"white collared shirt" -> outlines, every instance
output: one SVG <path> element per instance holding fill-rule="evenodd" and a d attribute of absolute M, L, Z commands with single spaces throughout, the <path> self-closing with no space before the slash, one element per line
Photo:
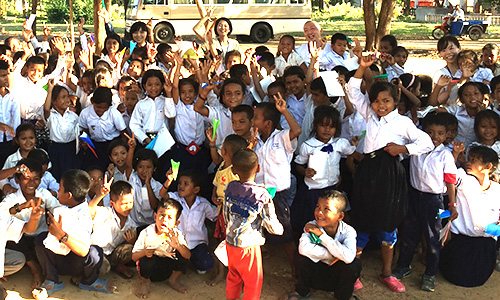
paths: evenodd
<path fill-rule="evenodd" d="M 96 211 L 93 220 L 93 225 L 91 238 L 92 240 L 92 245 L 96 245 L 102 248 L 105 255 L 110 255 L 116 247 L 126 242 L 124 235 L 126 231 L 130 229 L 135 230 L 137 226 L 131 218 L 127 218 L 123 227 L 121 227 L 119 218 L 113 208 L 97 206 L 95 209 Z"/>
<path fill-rule="evenodd" d="M 471 76 L 470 81 L 484 83 L 483 81 L 488 81 L 488 82 L 492 80 L 494 76 L 493 77 L 493 73 L 491 69 L 482 67 L 479 67 L 472 77 Z"/>
<path fill-rule="evenodd" d="M 456 183 L 449 179 L 456 178 L 457 170 L 454 158 L 451 152 L 447 150 L 443 143 L 434 148 L 431 152 L 422 154 L 418 156 L 411 156 L 410 161 L 410 182 L 412 187 L 419 191 L 427 193 L 438 194 L 446 193 L 447 189 L 445 183 L 446 182 L 454 183 Z"/>
<path fill-rule="evenodd" d="M 38 188 L 41 189 L 45 189 L 49 191 L 49 192 L 52 191 L 57 192 L 59 189 L 60 185 L 49 171 L 45 171 L 41 179 L 41 181 Z M 18 189 L 20 188 L 18 184 L 16 182 L 14 178 L 11 178 L 9 181 L 10 185 L 15 188 Z"/>
<path fill-rule="evenodd" d="M 4 276 L 5 256 L 5 247 L 7 241 L 13 241 L 17 243 L 22 238 L 25 222 L 18 219 L 9 215 L 0 215 L 0 231 L 1 229 L 0 236 L 0 278 Z"/>
<path fill-rule="evenodd" d="M 112 107 L 105 111 L 101 117 L 96 114 L 93 104 L 82 111 L 79 117 L 79 126 L 84 129 L 88 129 L 91 139 L 97 142 L 101 142 L 110 141 L 120 136 L 120 132 L 126 129 L 126 125 L 120 112 L 116 108 Z"/>
<path fill-rule="evenodd" d="M 289 95 L 286 99 L 287 107 L 290 113 L 301 127 L 306 111 L 305 100 L 307 97 L 311 97 L 311 95 L 307 96 L 305 92 L 304 92 L 303 96 L 299 99 L 294 95 L 293 94 Z"/>
<path fill-rule="evenodd" d="M 302 165 L 309 163 L 307 167 L 315 169 L 317 173 L 311 178 L 305 177 L 304 180 L 309 189 L 320 189 L 335 185 L 339 182 L 340 174 L 340 163 L 341 155 L 350 155 L 355 151 L 356 147 L 351 145 L 347 139 L 341 138 L 336 138 L 332 137 L 329 142 L 325 144 L 315 138 L 311 138 L 302 144 L 298 155 L 295 159 L 295 163 Z M 323 152 L 322 148 L 328 145 L 332 145 L 333 152 Z M 321 165 L 323 168 L 319 169 Z"/>
<path fill-rule="evenodd" d="M 176 250 L 168 244 L 164 235 L 156 233 L 156 224 L 151 224 L 143 230 L 140 233 L 134 245 L 132 252 L 133 253 L 139 252 L 145 249 L 155 249 L 154 255 L 161 257 L 166 257 L 173 258 Z M 178 242 L 182 245 L 188 246 L 182 233 L 177 227 L 173 229 L 178 235 Z"/>
<path fill-rule="evenodd" d="M 216 145 L 221 148 L 222 143 L 226 136 L 230 135 L 235 133 L 234 132 L 232 125 L 231 111 L 226 107 L 219 103 L 214 106 L 206 106 L 209 111 L 209 116 L 205 120 L 209 122 L 213 127 L 213 120 L 215 119 L 220 121 L 219 126 L 217 130 Z"/>
<path fill-rule="evenodd" d="M 154 211 L 151 207 L 148 196 L 147 189 L 145 184 L 143 185 L 139 177 L 136 172 L 135 172 L 130 175 L 129 182 L 132 186 L 134 190 L 134 205 L 132 210 L 130 214 L 130 218 L 139 226 L 146 225 L 154 223 Z M 162 187 L 162 184 L 155 180 L 151 178 L 151 186 L 154 193 L 157 199 L 161 199 L 159 192 Z"/>
<path fill-rule="evenodd" d="M 388 75 L 388 82 L 390 82 L 395 78 L 399 78 L 399 76 L 405 73 L 405 72 L 404 68 L 395 63 L 394 65 L 390 65 L 386 68 L 386 72 Z"/>
<path fill-rule="evenodd" d="M 176 115 L 175 105 L 172 98 L 167 98 L 161 95 L 153 99 L 148 96 L 137 103 L 134 109 L 130 120 L 129 127 L 137 139 L 142 143 L 148 138 L 147 133 L 156 133 L 160 131 L 162 127 L 168 127 L 167 118 L 174 118 Z"/>
<path fill-rule="evenodd" d="M 458 121 L 458 126 L 457 135 L 454 140 L 458 142 L 463 142 L 466 148 L 473 142 L 477 140 L 477 137 L 475 133 L 474 127 L 475 117 L 473 116 L 469 116 L 464 106 L 456 105 L 445 107 L 448 112 L 456 117 Z"/>
<path fill-rule="evenodd" d="M 310 234 L 304 231 L 299 242 L 299 246 L 298 250 L 300 254 L 307 257 L 316 263 L 320 261 L 328 265 L 332 264 L 335 260 L 337 258 L 347 264 L 352 263 L 356 256 L 356 240 L 357 234 L 354 228 L 342 221 L 340 221 L 336 233 L 334 237 L 329 236 L 322 227 L 318 228 L 324 233 L 320 236 L 321 244 L 317 245 L 311 242 Z M 315 220 L 308 223 L 318 226 Z"/>
<path fill-rule="evenodd" d="M 297 53 L 297 52 L 293 51 L 289 54 L 287 61 L 282 55 L 277 56 L 275 60 L 275 69 L 271 73 L 275 76 L 282 77 L 285 69 L 290 66 L 300 66 L 304 61 L 302 57 Z"/>
<path fill-rule="evenodd" d="M 21 122 L 20 111 L 20 104 L 15 98 L 10 91 L 4 96 L 0 96 L 0 123 L 3 123 L 12 127 L 15 131 Z M 11 141 L 14 137 L 7 133 L 0 131 L 0 142 L 4 142 Z"/>
<path fill-rule="evenodd" d="M 47 127 L 49 128 L 51 141 L 58 143 L 68 143 L 74 141 L 79 132 L 79 127 L 78 123 L 79 119 L 78 115 L 68 109 L 62 115 L 53 108 L 50 111 L 50 115 L 47 121 Z"/>
<path fill-rule="evenodd" d="M 345 51 L 342 56 L 337 53 L 332 49 L 332 51 L 331 51 L 324 55 L 323 59 L 323 63 L 324 67 L 327 71 L 331 71 L 334 67 L 338 66 L 338 65 L 346 67 L 346 62 L 350 57 L 349 52 Z"/>
<path fill-rule="evenodd" d="M 189 207 L 185 199 L 179 196 L 177 192 L 169 192 L 169 197 L 179 202 L 183 208 L 179 221 L 178 229 L 182 232 L 187 242 L 188 249 L 192 249 L 202 243 L 208 244 L 208 233 L 205 224 L 205 219 L 209 219 L 211 221 L 215 221 L 217 217 L 217 207 L 208 202 L 208 200 L 202 197 L 197 196 L 195 201 L 191 207 Z"/>
<path fill-rule="evenodd" d="M 290 130 L 279 130 L 275 129 L 264 143 L 259 136 L 256 144 L 254 150 L 258 156 L 261 171 L 256 174 L 255 181 L 258 184 L 262 184 L 266 187 L 277 187 L 278 192 L 289 189 L 291 184 L 290 175 L 291 170 L 290 163 L 297 145 L 297 140 L 296 138 L 290 141 Z"/>
<path fill-rule="evenodd" d="M 367 122 L 366 134 L 364 144 L 364 153 L 369 153 L 383 148 L 389 143 L 393 143 L 406 146 L 409 155 L 417 155 L 431 151 L 434 147 L 431 138 L 424 132 L 419 129 L 413 124 L 412 120 L 407 117 L 399 115 L 397 108 L 385 116 L 380 118 L 373 110 L 369 99 L 360 90 L 360 86 L 362 79 L 352 77 L 347 86 L 347 92 L 350 100 L 357 110 Z"/>
<path fill-rule="evenodd" d="M 485 233 L 485 227 L 489 224 L 498 222 L 500 211 L 500 201 L 498 197 L 500 193 L 500 184 L 496 182 L 492 181 L 490 186 L 487 190 L 483 191 L 479 182 L 476 177 L 469 175 L 461 168 L 457 171 L 458 179 L 456 190 L 457 194 L 456 197 L 458 217 L 452 222 L 450 230 L 454 233 L 461 234 L 473 237 L 492 237 Z"/>
<path fill-rule="evenodd" d="M 203 116 L 198 113 L 194 111 L 194 103 L 189 105 L 184 104 L 180 99 L 176 105 L 176 110 L 177 114 L 175 122 L 175 128 L 174 130 L 178 143 L 188 146 L 193 140 L 197 145 L 202 145 L 205 139 L 204 120 Z"/>
<path fill-rule="evenodd" d="M 439 69 L 435 74 L 433 78 L 433 83 L 436 84 L 441 76 L 442 75 L 449 76 L 453 78 L 451 79 L 460 79 L 462 76 L 462 72 L 461 70 L 457 70 L 456 74 L 452 74 L 448 68 L 444 66 L 444 68 Z M 456 105 L 458 102 L 458 90 L 459 88 L 457 84 L 454 84 L 451 89 L 450 91 L 450 95 L 447 101 L 444 105 L 447 106 Z M 443 89 L 446 91 L 448 88 L 446 85 Z"/>
<path fill-rule="evenodd" d="M 327 63 L 325 63 L 325 56 L 329 53 L 333 51 L 329 42 L 327 42 L 323 48 L 319 50 L 319 56 L 318 58 L 320 69 L 325 69 L 326 71 Z M 308 67 L 311 59 L 308 42 L 294 49 L 301 57 Z"/>

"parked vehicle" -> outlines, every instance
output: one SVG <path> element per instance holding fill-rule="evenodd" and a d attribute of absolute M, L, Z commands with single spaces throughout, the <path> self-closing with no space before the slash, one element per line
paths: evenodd
<path fill-rule="evenodd" d="M 471 40 L 476 41 L 480 39 L 483 34 L 486 34 L 487 29 L 490 22 L 488 21 L 476 20 L 449 22 L 450 16 L 445 16 L 444 21 L 441 25 L 435 26 L 432 32 L 432 36 L 437 40 L 446 35 L 462 36 L 467 35 L 469 36 Z"/>

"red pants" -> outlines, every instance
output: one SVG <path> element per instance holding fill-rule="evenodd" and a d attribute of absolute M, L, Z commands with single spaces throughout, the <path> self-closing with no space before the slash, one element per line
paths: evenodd
<path fill-rule="evenodd" d="M 226 291 L 226 295 L 227 299 L 240 299 L 242 286 L 244 283 L 243 293 L 244 291 L 243 300 L 256 300 L 260 299 L 263 280 L 263 275 L 261 251 L 260 246 L 256 246 L 240 248 L 227 245 L 228 265 L 229 272 L 227 276 Z"/>

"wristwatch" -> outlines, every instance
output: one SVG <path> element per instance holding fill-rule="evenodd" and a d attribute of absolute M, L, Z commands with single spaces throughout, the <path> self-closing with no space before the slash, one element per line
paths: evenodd
<path fill-rule="evenodd" d="M 17 202 L 14 206 L 14 208 L 17 213 L 21 212 L 21 208 L 20 210 L 19 205 Z"/>
<path fill-rule="evenodd" d="M 65 243 L 67 242 L 69 237 L 67 233 L 65 233 L 63 237 L 58 241 L 61 243 Z"/>
<path fill-rule="evenodd" d="M 457 207 L 457 203 L 456 202 L 454 203 L 448 203 L 448 206 L 451 207 L 455 207 L 456 208 Z"/>

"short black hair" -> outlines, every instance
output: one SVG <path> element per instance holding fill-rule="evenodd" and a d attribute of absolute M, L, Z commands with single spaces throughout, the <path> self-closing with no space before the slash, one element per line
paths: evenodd
<path fill-rule="evenodd" d="M 279 80 L 273 81 L 275 82 L 270 83 L 267 89 L 269 91 L 270 88 L 280 88 L 284 90 L 285 91 L 286 91 L 286 87 L 283 81 L 284 80 L 277 79 Z"/>
<path fill-rule="evenodd" d="M 487 50 L 499 50 L 499 46 L 497 44 L 493 43 L 488 43 L 483 46 L 482 51 L 483 52 Z"/>
<path fill-rule="evenodd" d="M 497 126 L 497 130 L 500 134 L 500 117 L 497 113 L 492 110 L 488 109 L 478 112 L 475 117 L 474 124 L 474 130 L 476 134 L 476 136 L 479 136 L 478 131 L 480 122 L 485 119 L 493 121 Z M 498 139 L 498 135 L 496 138 Z"/>
<path fill-rule="evenodd" d="M 18 166 L 25 165 L 29 170 L 32 173 L 38 173 L 41 177 L 43 174 L 42 164 L 38 161 L 34 159 L 30 158 L 25 158 L 27 159 L 22 159 L 15 165 Z M 15 178 L 19 179 L 20 178 L 22 174 L 20 173 L 15 173 Z"/>
<path fill-rule="evenodd" d="M 162 55 L 172 50 L 172 48 L 169 44 L 165 43 L 160 43 L 157 47 L 157 49 L 158 55 Z"/>
<path fill-rule="evenodd" d="M 471 50 L 463 50 L 459 52 L 457 56 L 457 61 L 461 59 L 468 59 L 472 61 L 475 67 L 476 67 L 479 65 L 480 61 L 479 57 L 475 51 Z"/>
<path fill-rule="evenodd" d="M 162 208 L 166 210 L 172 208 L 176 210 L 176 221 L 179 219 L 182 213 L 183 208 L 181 204 L 178 201 L 171 198 L 167 198 L 169 199 L 162 199 L 160 200 L 156 210 L 157 213 L 159 209 Z"/>
<path fill-rule="evenodd" d="M 25 64 L 27 68 L 33 64 L 38 64 L 46 66 L 45 65 L 45 61 L 42 57 L 36 56 L 31 56 L 26 62 Z"/>
<path fill-rule="evenodd" d="M 127 143 L 122 139 L 116 139 L 112 140 L 108 147 L 108 156 L 111 156 L 112 152 L 113 149 L 117 147 L 122 146 L 128 151 L 129 149 L 129 147 Z"/>
<path fill-rule="evenodd" d="M 450 112 L 439 112 L 435 113 L 438 115 L 442 118 L 446 120 L 446 124 L 447 128 L 450 126 L 458 126 L 458 120 L 455 115 L 448 113 Z"/>
<path fill-rule="evenodd" d="M 336 33 L 332 35 L 331 40 L 331 45 L 333 46 L 336 42 L 338 40 L 343 41 L 347 41 L 347 36 L 345 34 L 341 33 Z"/>
<path fill-rule="evenodd" d="M 497 85 L 500 84 L 500 75 L 497 76 L 496 76 L 490 81 L 490 85 L 491 93 L 493 94 L 495 90 Z"/>
<path fill-rule="evenodd" d="M 237 113 L 246 113 L 247 116 L 249 120 L 252 120 L 254 116 L 254 112 L 253 108 L 249 105 L 243 104 L 241 104 L 233 108 L 232 113 L 232 114 Z"/>
<path fill-rule="evenodd" d="M 231 67 L 229 71 L 230 77 L 234 79 L 241 80 L 241 79 L 243 75 L 247 75 L 249 74 L 248 67 L 244 64 L 236 64 L 232 66 Z"/>
<path fill-rule="evenodd" d="M 311 133 L 311 136 L 316 136 L 317 132 L 317 128 L 325 119 L 331 121 L 333 126 L 336 130 L 334 136 L 336 137 L 340 136 L 341 132 L 341 119 L 339 111 L 335 107 L 328 105 L 320 105 L 314 109 L 314 116 Z"/>
<path fill-rule="evenodd" d="M 203 184 L 203 178 L 201 173 L 200 172 L 200 171 L 192 169 L 190 169 L 181 172 L 178 177 L 188 177 L 193 182 L 193 186 L 196 187 L 201 187 Z"/>
<path fill-rule="evenodd" d="M 136 32 L 141 30 L 145 32 L 146 32 L 147 36 L 146 35 L 146 40 L 148 40 L 149 36 L 149 31 L 146 24 L 144 22 L 140 21 L 135 21 L 130 28 L 129 32 L 130 34 L 131 35 Z"/>
<path fill-rule="evenodd" d="M 92 98 L 92 103 L 95 104 L 100 104 L 105 103 L 109 108 L 112 104 L 112 99 L 113 95 L 111 89 L 107 87 L 97 87 L 94 92 Z"/>
<path fill-rule="evenodd" d="M 101 52 L 103 55 L 107 55 L 108 54 L 108 50 L 106 48 L 106 44 L 108 40 L 116 40 L 118 43 L 119 47 L 118 51 L 120 51 L 122 49 L 122 45 L 120 36 L 118 34 L 114 33 L 107 35 L 104 42 L 104 46 Z"/>
<path fill-rule="evenodd" d="M 449 124 L 449 120 L 444 114 L 432 112 L 426 115 L 421 121 L 422 126 L 424 130 L 433 125 L 440 126 L 444 126 L 446 131 Z"/>
<path fill-rule="evenodd" d="M 71 169 L 62 174 L 61 182 L 65 192 L 71 192 L 73 199 L 79 203 L 81 203 L 85 200 L 90 188 L 91 179 L 87 172 L 80 170 L 75 169 Z"/>
<path fill-rule="evenodd" d="M 294 49 L 295 47 L 295 39 L 292 35 L 286 34 L 282 35 L 280 38 L 280 42 L 283 39 L 287 38 L 292 40 L 293 46 Z"/>
<path fill-rule="evenodd" d="M 233 155 L 231 160 L 234 171 L 243 175 L 244 176 L 250 176 L 256 169 L 258 165 L 258 156 L 253 150 L 249 149 L 243 149 L 236 151 Z"/>
<path fill-rule="evenodd" d="M 305 74 L 301 67 L 299 66 L 291 66 L 284 70 L 283 79 L 286 79 L 286 77 L 296 75 L 302 80 L 306 79 L 305 78 Z"/>
<path fill-rule="evenodd" d="M 393 49 L 398 46 L 398 44 L 397 40 L 395 36 L 389 34 L 384 36 L 380 39 L 380 42 L 388 42 L 391 46 Z"/>
<path fill-rule="evenodd" d="M 94 82 L 96 86 L 100 86 L 99 85 L 104 76 L 108 74 L 111 75 L 111 72 L 109 68 L 100 66 L 102 67 L 95 68 L 93 73 L 94 77 Z"/>
<path fill-rule="evenodd" d="M 224 17 L 220 17 L 215 21 L 214 28 L 215 34 L 218 36 L 217 28 L 220 21 L 226 21 L 229 26 L 229 31 L 228 35 L 230 35 L 231 34 L 233 29 L 231 21 L 228 18 Z"/>
<path fill-rule="evenodd" d="M 393 56 L 397 55 L 398 53 L 403 52 L 408 56 L 409 54 L 409 52 L 405 47 L 401 46 L 396 46 L 398 47 L 394 47 L 391 54 Z"/>
<path fill-rule="evenodd" d="M 275 64 L 275 59 L 274 55 L 270 52 L 264 52 L 259 55 L 261 56 L 258 60 L 258 62 L 264 62 L 268 64 L 270 66 L 274 66 Z"/>
<path fill-rule="evenodd" d="M 346 211 L 345 210 L 347 206 L 347 199 L 345 195 L 341 192 L 336 190 L 328 190 L 323 193 L 319 198 L 321 198 L 334 201 L 334 205 L 337 210 L 337 213 L 341 213 Z"/>
<path fill-rule="evenodd" d="M 10 71 L 10 66 L 9 64 L 6 60 L 0 59 L 0 70 L 5 71 Z"/>
<path fill-rule="evenodd" d="M 493 164 L 492 165 L 492 169 L 490 174 L 494 172 L 497 168 L 499 159 L 497 153 L 492 149 L 486 146 L 480 145 L 473 145 L 470 149 L 468 154 L 468 158 L 473 157 L 479 158 L 485 165 L 489 163 Z"/>
<path fill-rule="evenodd" d="M 345 67 L 341 65 L 339 65 L 335 66 L 332 70 L 337 72 L 340 75 L 346 76 L 349 72 L 349 70 Z"/>
<path fill-rule="evenodd" d="M 226 136 L 223 142 L 223 146 L 231 157 L 237 151 L 242 149 L 246 149 L 248 145 L 248 142 L 242 137 L 238 135 L 234 134 L 229 134 L 231 135 Z"/>
<path fill-rule="evenodd" d="M 380 93 L 386 91 L 390 93 L 396 105 L 399 101 L 399 94 L 396 88 L 393 84 L 386 82 L 375 82 L 371 87 L 369 91 L 369 98 L 370 102 L 374 102 Z"/>
<path fill-rule="evenodd" d="M 95 165 L 89 165 L 91 166 L 87 166 L 84 170 L 88 173 L 94 171 L 99 171 L 103 173 L 104 175 L 105 171 L 101 166 Z"/>
<path fill-rule="evenodd" d="M 48 156 L 46 152 L 44 150 L 40 149 L 33 149 L 28 153 L 27 157 L 28 159 L 32 159 L 38 161 L 42 166 L 44 165 L 48 165 L 50 161 Z"/>
<path fill-rule="evenodd" d="M 463 95 L 464 91 L 468 86 L 472 86 L 477 88 L 482 94 L 483 92 L 477 82 L 474 82 L 470 81 L 465 83 L 458 89 L 458 93 L 459 99 L 461 99 Z"/>
<path fill-rule="evenodd" d="M 444 36 L 438 40 L 437 47 L 438 52 L 440 52 L 447 48 L 450 43 L 454 44 L 457 48 L 460 48 L 460 44 L 458 40 L 455 36 L 450 35 L 446 35 Z"/>
<path fill-rule="evenodd" d="M 276 107 L 274 103 L 268 102 L 260 102 L 262 103 L 258 103 L 255 107 L 255 109 L 261 109 L 263 113 L 263 116 L 265 121 L 269 120 L 273 123 L 273 127 L 275 128 L 279 128 L 280 124 L 281 114 Z"/>
<path fill-rule="evenodd" d="M 33 124 L 31 123 L 21 123 L 16 129 L 16 138 L 19 138 L 20 134 L 26 131 L 32 131 L 35 135 L 36 133 L 35 128 Z"/>
<path fill-rule="evenodd" d="M 240 79 L 232 78 L 233 77 L 225 79 L 220 90 L 219 96 L 220 94 L 220 100 L 223 105 L 223 98 L 225 94 L 225 90 L 228 85 L 232 84 L 236 84 L 240 86 L 243 94 L 245 94 L 246 90 L 246 86 Z"/>
<path fill-rule="evenodd" d="M 232 50 L 227 52 L 224 58 L 224 64 L 225 66 L 228 62 L 230 57 L 236 56 L 240 58 L 241 61 L 241 53 L 237 50 Z"/>
<path fill-rule="evenodd" d="M 133 192 L 133 188 L 132 186 L 129 182 L 120 180 L 120 181 L 113 182 L 110 188 L 110 196 L 121 196 L 134 193 Z"/>
<path fill-rule="evenodd" d="M 193 87 L 196 96 L 197 95 L 198 95 L 199 88 L 199 84 L 195 80 L 190 77 L 188 78 L 183 78 L 179 80 L 178 86 L 179 90 L 183 86 L 189 85 Z"/>
<path fill-rule="evenodd" d="M 146 84 L 149 78 L 155 77 L 159 79 L 162 87 L 165 83 L 165 79 L 164 75 L 161 70 L 155 69 L 148 69 L 144 74 L 141 82 L 143 87 L 147 85 Z M 162 88 L 162 90 L 162 95 L 164 92 Z"/>
<path fill-rule="evenodd" d="M 137 164 L 141 161 L 146 161 L 148 160 L 152 162 L 154 167 L 156 167 L 158 162 L 158 158 L 156 153 L 154 150 L 148 149 L 140 149 L 135 153 L 133 161 L 133 168 L 135 169 L 137 168 Z"/>
<path fill-rule="evenodd" d="M 268 52 L 270 51 L 268 47 L 263 45 L 259 45 L 261 46 L 257 46 L 255 49 L 253 56 L 262 55 L 263 53 Z"/>

